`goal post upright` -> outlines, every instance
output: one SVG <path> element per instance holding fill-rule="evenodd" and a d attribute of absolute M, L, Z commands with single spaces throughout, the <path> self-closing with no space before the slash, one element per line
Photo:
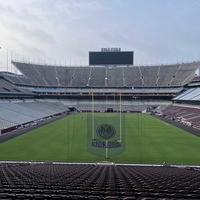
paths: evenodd
<path fill-rule="evenodd" d="M 95 138 L 94 135 L 94 131 L 95 133 L 94 128 L 94 92 L 92 89 L 92 136 L 93 140 Z"/>
<path fill-rule="evenodd" d="M 120 95 L 119 93 L 120 97 L 120 141 L 121 143 L 122 135 L 122 124 L 121 126 L 122 122 L 122 118 L 121 120 L 122 115 L 121 117 L 122 113 L 122 108 L 121 95 L 121 89 L 120 91 Z"/>

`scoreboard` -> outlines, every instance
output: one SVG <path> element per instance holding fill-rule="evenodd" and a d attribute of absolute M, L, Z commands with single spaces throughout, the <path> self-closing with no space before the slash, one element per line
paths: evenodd
<path fill-rule="evenodd" d="M 121 49 L 119 48 L 102 48 L 101 51 L 97 51 L 89 52 L 89 65 L 133 65 L 133 55 L 134 55 L 133 51 L 121 51 Z"/>

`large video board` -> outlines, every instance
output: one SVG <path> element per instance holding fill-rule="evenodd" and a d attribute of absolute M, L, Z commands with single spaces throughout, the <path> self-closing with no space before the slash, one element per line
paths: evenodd
<path fill-rule="evenodd" d="M 89 52 L 89 65 L 133 65 L 133 51 L 102 51 L 100 52 Z"/>

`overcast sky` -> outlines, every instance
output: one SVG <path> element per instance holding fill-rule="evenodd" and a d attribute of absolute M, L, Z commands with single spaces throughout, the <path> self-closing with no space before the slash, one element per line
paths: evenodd
<path fill-rule="evenodd" d="M 185 62 L 200 59 L 200 0 L 0 0 L 0 70 L 11 69 L 10 61 L 11 57 L 15 60 L 45 63 L 68 65 L 84 65 L 88 64 L 88 52 L 101 50 L 102 47 L 121 47 L 122 50 L 129 50 L 134 51 L 135 61 L 135 65 L 140 65 L 164 63 L 175 63 L 180 60 Z"/>

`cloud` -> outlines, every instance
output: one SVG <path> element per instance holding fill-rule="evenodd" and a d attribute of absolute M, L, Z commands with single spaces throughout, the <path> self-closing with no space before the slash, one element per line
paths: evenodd
<path fill-rule="evenodd" d="M 6 65 L 6 49 L 15 52 L 22 58 L 27 57 L 34 59 L 34 57 L 42 57 L 47 60 L 67 60 L 68 63 L 77 60 L 88 61 L 88 51 L 100 50 L 101 47 L 120 47 L 124 50 L 131 50 L 135 51 L 135 58 L 138 60 L 163 60 L 163 58 L 176 61 L 176 57 L 181 56 L 186 58 L 190 55 L 200 52 L 199 41 L 200 28 L 196 21 L 200 16 L 199 9 L 200 1 L 178 0 L 170 0 L 166 1 L 154 0 L 150 1 L 146 0 L 125 0 L 108 0 L 35 0 L 0 0 L 0 29 L 1 33 L 0 46 L 2 46 L 0 60 L 1 68 Z"/>
<path fill-rule="evenodd" d="M 35 29 L 37 30 L 33 30 L 33 32 L 31 34 L 32 36 L 44 42 L 44 41 L 48 43 L 54 43 L 55 41 L 54 37 L 52 35 L 41 29 Z"/>
<path fill-rule="evenodd" d="M 69 10 L 73 11 L 78 10 L 76 11 L 93 12 L 101 12 L 106 10 L 110 10 L 110 8 L 105 6 L 104 6 L 97 1 L 86 0 L 84 1 L 57 1 L 56 6 L 56 8 L 60 11 L 64 12 L 65 13 L 69 11 Z"/>

